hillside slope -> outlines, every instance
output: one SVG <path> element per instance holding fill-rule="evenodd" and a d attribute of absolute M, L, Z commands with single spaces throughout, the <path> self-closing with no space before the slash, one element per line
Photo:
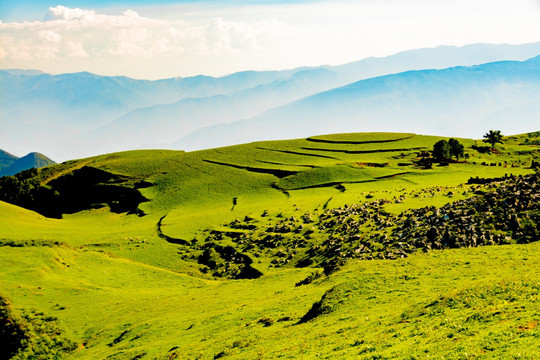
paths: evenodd
<path fill-rule="evenodd" d="M 289 211 L 293 208 L 319 208 L 331 201 L 332 206 L 339 206 L 354 201 L 365 201 L 365 193 L 372 191 L 382 191 L 388 188 L 413 190 L 429 186 L 456 186 L 475 176 L 500 177 L 506 174 L 526 174 L 531 172 L 530 166 L 538 157 L 535 133 L 509 138 L 497 154 L 489 154 L 472 139 L 460 139 L 465 147 L 468 160 L 448 167 L 441 166 L 425 169 L 419 165 L 420 158 L 442 137 L 416 135 L 408 133 L 360 133 L 316 137 L 285 141 L 261 142 L 187 153 L 165 150 L 123 152 L 67 162 L 50 167 L 24 172 L 4 184 L 2 199 L 40 212 L 46 215 L 58 217 L 62 215 L 105 206 L 118 213 L 128 212 L 159 220 L 165 226 L 163 232 L 173 238 L 191 239 L 199 230 L 214 224 L 214 219 L 231 222 L 241 214 L 257 216 L 270 206 L 276 213 Z M 19 192 L 15 189 L 28 187 L 37 192 Z M 442 197 L 440 205 L 444 205 L 450 198 Z M 154 227 L 158 220 L 152 220 Z"/>
<path fill-rule="evenodd" d="M 5 151 L 1 150 L 0 151 L 0 171 L 2 171 L 12 165 L 18 158 L 15 156 Z"/>
<path fill-rule="evenodd" d="M 540 160 L 539 132 L 505 137 L 493 152 L 473 139 L 459 139 L 466 149 L 466 159 L 445 161 L 424 167 L 426 152 L 441 138 L 403 133 L 363 133 L 327 135 L 287 141 L 269 141 L 188 153 L 162 150 L 113 153 L 31 170 L 0 179 L 0 197 L 38 211 L 42 214 L 0 201 L 0 327 L 11 347 L 0 347 L 0 356 L 14 359 L 64 357 L 68 359 L 161 359 L 332 358 L 355 359 L 426 357 L 464 358 L 469 357 L 512 358 L 538 354 L 539 231 L 540 215 L 540 175 L 534 170 Z"/>

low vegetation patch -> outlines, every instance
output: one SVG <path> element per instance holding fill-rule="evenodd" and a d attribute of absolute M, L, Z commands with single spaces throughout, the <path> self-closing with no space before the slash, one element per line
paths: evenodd
<path fill-rule="evenodd" d="M 319 211 L 307 212 L 298 217 L 283 218 L 267 216 L 265 223 L 256 223 L 251 219 L 237 219 L 227 226 L 235 228 L 249 229 L 249 232 L 226 231 L 208 234 L 204 242 L 230 242 L 243 251 L 259 257 L 263 254 L 271 259 L 271 266 L 277 267 L 296 266 L 314 266 L 323 267 L 326 273 L 332 273 L 349 259 L 395 259 L 405 257 L 414 252 L 453 248 L 518 243 L 528 243 L 540 239 L 540 194 L 536 191 L 540 185 L 540 173 L 526 176 L 512 176 L 482 181 L 472 181 L 483 185 L 472 185 L 469 190 L 462 187 L 460 191 L 469 191 L 474 195 L 466 199 L 449 203 L 441 207 L 429 206 L 394 214 L 385 210 L 385 205 L 403 201 L 405 196 L 391 200 L 377 200 Z M 445 195 L 453 197 L 453 192 L 449 190 Z"/>
<path fill-rule="evenodd" d="M 65 336 L 58 322 L 57 318 L 46 315 L 42 312 L 35 310 L 26 311 L 19 317 L 14 316 L 10 302 L 6 299 L 0 296 L 0 333 L 2 341 L 2 346 L 0 349 L 0 355 L 2 359 L 14 359 L 14 360 L 34 358 L 39 359 L 58 359 L 63 357 L 77 348 L 77 344 L 72 341 Z"/>

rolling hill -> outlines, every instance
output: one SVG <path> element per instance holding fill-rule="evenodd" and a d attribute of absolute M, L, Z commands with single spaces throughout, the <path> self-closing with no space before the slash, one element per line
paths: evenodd
<path fill-rule="evenodd" d="M 218 145 L 224 146 L 242 142 L 309 136 L 334 131 L 383 131 L 390 128 L 399 131 L 422 131 L 433 134 L 450 134 L 454 136 L 481 135 L 487 126 L 497 128 L 509 133 L 519 133 L 535 127 L 540 111 L 540 56 L 523 62 L 508 61 L 491 63 L 468 67 L 458 67 L 439 70 L 426 70 L 412 71 L 368 79 L 307 97 L 252 118 L 227 124 L 220 124 L 195 131 L 174 144 L 177 149 L 194 150 Z"/>
<path fill-rule="evenodd" d="M 66 162 L 0 179 L 0 327 L 10 347 L 0 347 L 1 356 L 12 359 L 63 357 L 70 359 L 289 358 L 330 358 L 357 359 L 419 357 L 480 357 L 503 358 L 537 354 L 539 270 L 539 175 L 533 168 L 540 158 L 539 132 L 505 137 L 493 152 L 473 139 L 458 139 L 465 147 L 466 161 L 448 160 L 426 168 L 421 161 L 436 142 L 446 138 L 405 133 L 360 133 L 325 135 L 286 141 L 268 141 L 193 152 L 154 150 L 120 152 Z"/>

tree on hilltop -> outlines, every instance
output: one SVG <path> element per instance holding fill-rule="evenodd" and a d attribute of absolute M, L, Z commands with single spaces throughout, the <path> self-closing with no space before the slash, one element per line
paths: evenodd
<path fill-rule="evenodd" d="M 502 141 L 503 135 L 502 135 L 500 130 L 491 130 L 482 137 L 484 137 L 483 141 L 490 144 L 492 149 L 494 149 L 496 143 L 503 143 Z"/>

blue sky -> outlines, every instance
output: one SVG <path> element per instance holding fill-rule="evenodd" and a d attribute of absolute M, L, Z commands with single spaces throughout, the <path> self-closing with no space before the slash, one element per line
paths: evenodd
<path fill-rule="evenodd" d="M 114 2 L 102 0 L 82 0 L 58 1 L 54 2 L 47 0 L 2 0 L 0 3 L 0 19 L 5 22 L 10 21 L 26 21 L 41 20 L 50 6 L 62 5 L 72 7 L 95 9 L 105 9 L 123 7 L 157 7 L 181 4 L 234 6 L 278 4 L 307 3 L 313 3 L 321 0 L 296 0 L 292 1 L 278 0 L 238 0 L 234 1 L 214 0 L 200 0 L 196 1 L 190 0 L 161 0 L 157 1 L 139 0 L 115 0 Z"/>
<path fill-rule="evenodd" d="M 474 43 L 523 43 L 540 41 L 540 0 L 395 0 L 243 1 L 159 1 L 125 0 L 112 2 L 97 0 L 52 1 L 42 0 L 0 0 L 0 68 L 33 68 L 52 73 L 87 71 L 108 75 L 122 75 L 150 79 L 201 74 L 222 75 L 243 70 L 265 70 L 344 63 L 371 56 L 385 56 L 404 50 L 442 45 L 464 45 Z"/>

